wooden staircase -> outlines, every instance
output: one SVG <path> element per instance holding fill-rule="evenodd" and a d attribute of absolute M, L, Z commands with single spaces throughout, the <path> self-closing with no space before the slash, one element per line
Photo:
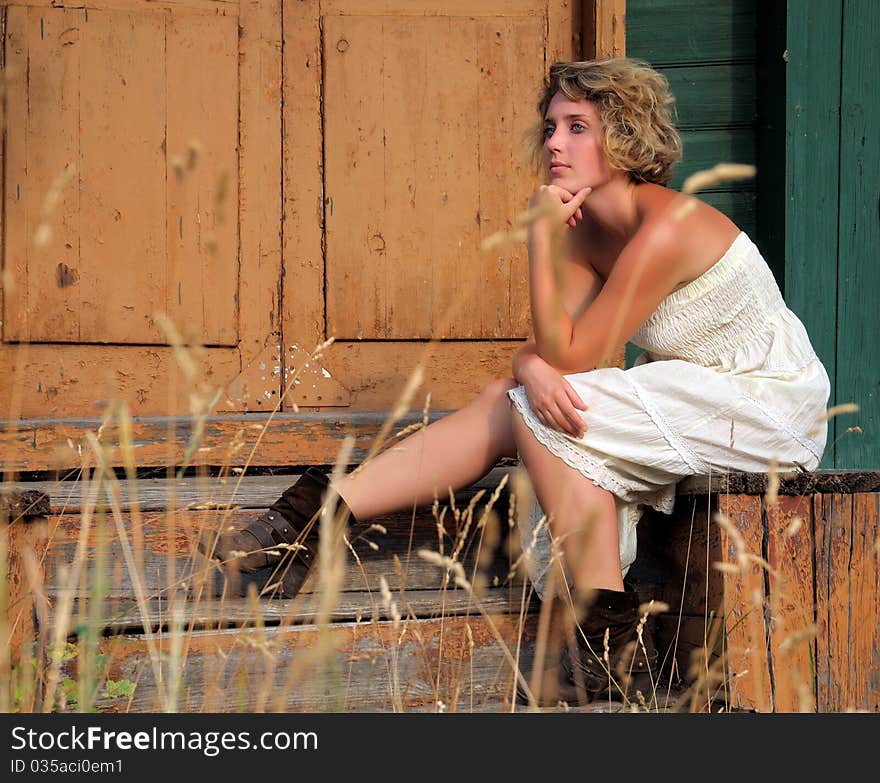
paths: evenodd
<path fill-rule="evenodd" d="M 242 524 L 262 511 L 296 478 L 296 474 L 214 478 L 33 482 L 5 486 L 7 499 L 26 490 L 44 505 L 37 519 L 19 511 L 9 529 L 8 625 L 21 709 L 40 709 L 53 689 L 55 705 L 113 711 L 375 711 L 511 712 L 517 670 L 529 679 L 541 622 L 540 607 L 523 572 L 521 547 L 509 491 L 516 466 L 502 463 L 475 485 L 426 507 L 377 519 L 352 544 L 335 576 L 317 569 L 296 599 L 241 598 L 224 589 L 217 569 L 194 549 L 197 534 L 220 523 Z M 775 500 L 768 496 L 767 477 L 736 475 L 683 481 L 672 518 L 647 511 L 639 526 L 639 557 L 626 579 L 643 598 L 665 602 L 667 609 L 651 620 L 666 673 L 673 672 L 676 688 L 659 692 L 647 707 L 657 710 L 812 710 L 840 702 L 877 710 L 878 684 L 869 656 L 877 640 L 878 597 L 866 589 L 877 576 L 877 486 L 862 483 L 847 495 L 841 474 L 813 474 L 782 481 Z M 861 561 L 860 575 L 853 577 L 838 556 L 840 526 L 848 509 L 850 551 Z M 852 641 L 862 656 L 837 675 L 827 659 Z M 857 611 L 865 630 L 845 640 L 836 616 Z M 463 568 L 459 581 L 420 551 L 452 556 Z M 622 711 L 624 705 L 611 702 L 581 709 Z"/>

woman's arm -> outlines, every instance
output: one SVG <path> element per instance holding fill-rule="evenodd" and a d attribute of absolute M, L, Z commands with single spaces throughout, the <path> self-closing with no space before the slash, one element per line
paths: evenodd
<path fill-rule="evenodd" d="M 536 330 L 538 353 L 562 374 L 588 371 L 598 366 L 633 335 L 677 284 L 681 275 L 679 267 L 680 239 L 675 233 L 683 228 L 659 221 L 653 225 L 643 227 L 627 245 L 616 260 L 611 272 L 594 301 L 577 316 L 559 315 L 552 303 L 552 295 L 559 295 L 551 289 L 546 268 L 541 278 L 545 283 L 542 297 L 533 285 L 532 310 L 543 310 L 544 338 L 549 347 L 543 347 L 541 331 Z M 549 260 L 535 255 L 536 272 L 541 272 L 540 262 L 549 267 Z M 556 315 L 556 323 L 549 318 Z"/>
<path fill-rule="evenodd" d="M 597 297 L 602 288 L 602 279 L 589 262 L 585 259 L 582 251 L 572 248 L 563 260 L 561 268 L 562 277 L 561 296 L 564 308 L 573 320 L 577 320 Z M 544 360 L 538 352 L 534 329 L 531 329 L 526 344 L 513 356 L 512 372 L 515 379 L 521 383 L 520 371 L 535 358 Z"/>

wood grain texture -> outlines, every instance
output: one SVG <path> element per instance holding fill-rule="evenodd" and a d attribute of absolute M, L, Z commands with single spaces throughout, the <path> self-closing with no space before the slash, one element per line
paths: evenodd
<path fill-rule="evenodd" d="M 80 33 L 77 27 L 78 13 L 62 10 L 40 11 L 23 7 L 6 9 L 7 126 L 18 131 L 7 133 L 5 202 L 6 224 L 2 239 L 5 251 L 5 272 L 11 284 L 7 287 L 2 335 L 4 340 L 56 339 L 73 340 L 79 339 L 82 287 L 77 284 L 81 275 L 79 173 L 61 187 L 59 180 L 69 165 L 80 169 Z M 46 244 L 36 242 L 41 225 L 50 232 Z"/>
<path fill-rule="evenodd" d="M 238 14 L 239 6 L 239 0 L 89 0 L 87 7 L 75 9 L 86 11 L 152 11 L 160 13 L 166 11 L 178 11 L 197 12 L 214 15 L 227 15 L 234 16 Z M 28 0 L 27 5 L 37 8 L 58 8 L 58 0 Z M 18 5 L 21 0 L 0 0 L 0 7 Z"/>
<path fill-rule="evenodd" d="M 192 596 L 220 595 L 224 589 L 222 576 L 216 566 L 197 551 L 195 543 L 202 531 L 208 534 L 220 527 L 242 527 L 263 512 L 234 510 L 228 511 L 181 511 L 165 513 L 122 514 L 119 519 L 136 556 L 137 576 L 149 598 L 166 601 L 184 592 Z M 420 549 L 439 551 L 440 544 L 436 521 L 429 506 L 410 513 L 389 515 L 369 521 L 384 527 L 387 532 L 368 530 L 368 523 L 352 530 L 350 538 L 355 553 L 350 552 L 342 590 L 347 591 L 370 590 L 379 599 L 380 579 L 384 577 L 392 591 L 405 585 L 408 590 L 440 589 L 444 580 L 444 571 L 417 555 Z M 81 584 L 71 586 L 65 581 L 64 570 L 76 555 L 80 525 L 80 515 L 50 516 L 46 561 L 46 591 L 54 597 L 71 590 L 80 598 L 88 595 L 96 580 L 104 582 L 105 598 L 134 601 L 134 576 L 126 560 L 114 520 L 108 511 L 103 510 L 86 545 L 87 575 Z M 498 586 L 507 581 L 512 563 L 506 551 L 489 552 L 490 560 L 476 573 L 482 530 L 472 534 L 461 545 L 461 561 L 469 578 L 491 586 L 497 576 Z M 442 538 L 443 551 L 448 554 L 458 545 L 458 534 L 465 526 L 454 524 L 453 513 L 441 501 L 438 511 L 447 529 Z M 109 553 L 109 572 L 101 574 L 96 564 L 98 551 L 106 539 Z M 317 569 L 303 588 L 304 595 L 316 591 L 319 577 Z M 475 526 L 485 508 L 483 503 L 476 513 Z"/>
<path fill-rule="evenodd" d="M 815 710 L 816 662 L 815 642 L 812 496 L 782 496 L 774 503 L 765 504 L 767 527 L 767 557 L 769 565 L 770 653 L 772 663 L 774 708 L 775 712 L 811 712 Z"/>
<path fill-rule="evenodd" d="M 583 21 L 583 50 L 585 59 L 600 59 L 627 55 L 626 27 L 627 0 L 593 0 L 584 4 Z"/>
<path fill-rule="evenodd" d="M 5 590 L 5 620 L 8 633 L 9 659 L 14 666 L 21 658 L 33 655 L 33 648 L 27 647 L 40 638 L 42 629 L 41 619 L 45 620 L 46 602 L 44 563 L 48 537 L 48 525 L 45 520 L 26 521 L 22 518 L 10 519 L 5 510 L 0 507 L 0 535 L 6 539 L 0 548 L 6 557 Z"/>
<path fill-rule="evenodd" d="M 835 405 L 837 308 L 835 297 L 827 295 L 838 286 L 838 210 L 840 143 L 840 122 L 839 107 L 841 78 L 842 0 L 806 0 L 797 7 L 791 6 L 787 15 L 786 115 L 785 174 L 786 213 L 785 218 L 785 291 L 787 304 L 802 321 L 829 376 L 831 387 L 829 406 Z M 823 469 L 835 467 L 836 420 L 829 421 L 828 444 L 822 464 Z"/>
<path fill-rule="evenodd" d="M 515 617 L 504 615 L 490 619 L 482 617 L 406 620 L 399 626 L 392 622 L 334 623 L 324 632 L 315 626 L 260 628 L 249 630 L 195 631 L 185 636 L 180 711 L 239 712 L 261 710 L 291 712 L 341 711 L 345 712 L 438 711 L 438 700 L 446 711 L 497 711 L 510 703 L 514 671 L 499 650 L 502 643 L 515 652 L 520 641 L 519 667 L 524 670 L 530 662 L 537 621 L 531 614 L 520 624 Z M 143 636 L 107 638 L 100 649 L 109 659 L 108 675 L 113 679 L 127 679 L 138 683 L 130 708 L 138 712 L 160 710 L 164 706 L 148 661 Z M 321 647 L 323 634 L 330 647 Z M 165 635 L 160 649 L 167 651 Z M 113 703 L 101 703 L 105 710 Z M 497 640 L 492 626 L 502 638 Z"/>
<path fill-rule="evenodd" d="M 547 49 L 545 59 L 546 64 L 561 60 L 570 61 L 582 59 L 583 44 L 582 40 L 584 27 L 583 18 L 585 11 L 585 3 L 578 0 L 546 0 L 547 36 Z"/>
<path fill-rule="evenodd" d="M 817 645 L 817 707 L 820 712 L 839 712 L 853 706 L 850 701 L 852 695 L 846 685 L 846 673 L 850 659 L 849 633 L 850 617 L 850 556 L 852 532 L 852 495 L 814 495 L 816 555 L 816 606 L 818 630 Z"/>
<path fill-rule="evenodd" d="M 238 285 L 240 330 L 241 375 L 228 391 L 235 404 L 247 410 L 261 410 L 269 403 L 274 407 L 280 392 L 280 379 L 267 382 L 267 368 L 273 368 L 281 362 L 281 322 L 280 315 L 282 191 L 281 122 L 281 4 L 277 1 L 243 0 L 240 7 L 239 52 L 239 157 L 240 261 Z"/>
<path fill-rule="evenodd" d="M 491 200 L 504 190 L 511 194 L 488 209 L 498 213 L 493 232 L 512 219 L 527 196 L 522 168 L 509 165 L 518 153 L 519 139 L 510 107 L 532 93 L 540 81 L 543 28 L 538 19 L 452 20 L 440 17 L 326 17 L 325 136 L 328 149 L 326 183 L 333 210 L 327 212 L 328 330 L 339 339 L 386 339 L 514 337 L 509 330 L 511 281 L 519 269 L 480 251 L 484 172 L 498 180 L 484 198 Z M 494 69 L 502 79 L 492 85 L 499 111 L 479 102 L 481 75 Z M 483 267 L 497 264 L 500 279 L 483 286 Z M 500 334 L 495 321 L 482 314 L 504 313 L 507 332 Z M 516 69 L 510 58 L 521 53 Z M 378 74 L 363 83 L 363 73 Z M 496 62 L 499 56 L 508 62 L 503 68 Z"/>
<path fill-rule="evenodd" d="M 816 573 L 817 613 L 819 634 L 817 639 L 818 707 L 820 713 L 854 710 L 880 711 L 880 681 L 878 677 L 878 636 L 880 632 L 880 608 L 877 597 L 880 580 L 878 564 L 878 494 L 814 496 L 814 511 L 816 522 Z"/>
<path fill-rule="evenodd" d="M 771 686 L 764 615 L 764 568 L 752 558 L 763 558 L 763 531 L 761 501 L 757 497 L 722 495 L 719 499 L 719 511 L 727 517 L 742 537 L 743 549 L 738 549 L 735 538 L 722 529 L 721 534 L 722 563 L 736 567 L 736 572 L 724 572 L 724 604 L 726 628 L 728 675 L 730 684 L 731 702 L 734 706 L 768 712 L 772 709 Z"/>
<path fill-rule="evenodd" d="M 205 345 L 236 346 L 238 341 L 237 298 L 238 276 L 238 180 L 238 95 L 232 87 L 238 83 L 238 27 L 236 17 L 173 12 L 165 20 L 166 95 L 165 140 L 168 162 L 166 183 L 167 281 L 164 310 L 179 328 Z M 203 63 L 205 67 L 193 68 L 193 62 Z"/>
<path fill-rule="evenodd" d="M 668 78 L 672 94 L 676 97 L 677 127 L 681 130 L 735 125 L 749 126 L 754 122 L 756 110 L 756 86 L 754 80 L 754 64 L 747 63 L 688 66 L 677 68 L 657 68 Z"/>
<path fill-rule="evenodd" d="M 850 569 L 851 579 L 850 605 L 851 629 L 851 664 L 848 670 L 848 689 L 858 709 L 876 713 L 880 712 L 880 493 L 853 495 L 853 544 Z"/>
<path fill-rule="evenodd" d="M 874 468 L 880 459 L 880 368 L 880 343 L 865 336 L 874 333 L 880 324 L 874 293 L 880 286 L 880 271 L 869 259 L 876 256 L 880 241 L 880 152 L 870 140 L 880 136 L 880 101 L 873 99 L 873 75 L 880 71 L 880 55 L 873 32 L 880 26 L 880 5 L 866 0 L 848 0 L 843 5 L 843 27 L 840 110 L 840 186 L 838 235 L 839 240 L 837 308 L 835 400 L 859 405 L 858 414 L 843 416 L 836 426 L 835 468 Z"/>
<path fill-rule="evenodd" d="M 676 65 L 711 62 L 752 61 L 756 56 L 757 0 L 702 0 L 698 3 L 688 0 L 627 0 L 626 36 L 629 52 L 636 52 L 654 66 Z"/>
<path fill-rule="evenodd" d="M 249 598 L 201 596 L 197 601 L 188 601 L 181 606 L 183 624 L 188 629 L 217 630 L 234 627 L 253 626 L 257 618 L 266 625 L 305 625 L 317 622 L 320 615 L 321 596 L 316 591 L 302 594 L 295 599 L 260 599 L 255 609 Z M 409 619 L 480 615 L 481 611 L 495 615 L 519 613 L 521 589 L 497 588 L 486 590 L 477 598 L 458 588 L 450 587 L 446 589 L 411 589 L 395 591 L 393 598 L 398 612 Z M 154 632 L 168 632 L 175 621 L 174 608 L 164 598 L 147 600 L 147 611 L 144 615 L 133 598 L 107 600 L 101 609 L 106 634 L 141 633 L 143 628 L 152 628 Z M 344 591 L 329 614 L 331 622 L 348 621 L 393 620 L 393 608 L 385 605 L 379 591 Z M 85 598 L 74 599 L 73 617 L 84 616 L 88 611 Z"/>
<path fill-rule="evenodd" d="M 196 380 L 188 381 L 172 348 L 164 346 L 124 346 L 14 344 L 0 346 L 0 411 L 11 420 L 21 417 L 45 419 L 67 417 L 74 415 L 98 417 L 114 399 L 125 401 L 132 415 L 160 415 L 170 411 L 190 411 L 190 393 L 206 394 L 208 400 L 228 379 L 236 377 L 239 365 L 238 351 L 234 349 L 216 349 L 203 352 L 187 351 L 196 368 Z M 4 459 L 11 467 L 18 457 L 14 448 L 3 452 Z M 50 469 L 54 468 L 53 453 L 44 453 L 39 459 Z"/>
<path fill-rule="evenodd" d="M 321 0 L 321 11 L 323 15 L 360 16 L 433 16 L 477 18 L 488 16 L 492 17 L 511 15 L 521 16 L 526 15 L 530 16 L 543 15 L 545 11 L 544 3 L 534 0 L 489 0 L 475 4 L 470 0 Z"/>
<path fill-rule="evenodd" d="M 282 387 L 301 381 L 284 399 L 283 410 L 290 410 L 295 405 L 318 404 L 334 402 L 350 405 L 350 396 L 342 385 L 329 395 L 324 392 L 325 373 L 319 372 L 305 375 L 306 356 L 325 340 L 324 253 L 323 248 L 325 213 L 321 91 L 323 78 L 322 46 L 319 19 L 319 2 L 283 3 L 284 35 L 282 130 L 283 179 L 282 276 L 282 312 L 283 349 L 281 355 Z M 308 387 L 308 394 L 302 395 L 297 392 L 303 385 Z"/>
<path fill-rule="evenodd" d="M 143 511 L 161 511 L 169 509 L 187 509 L 234 506 L 243 509 L 266 508 L 280 496 L 282 492 L 296 481 L 300 474 L 291 472 L 274 475 L 226 475 L 218 477 L 200 476 L 181 478 L 139 478 L 136 482 L 120 481 L 112 488 L 120 511 L 129 511 L 136 507 Z M 88 495 L 83 495 L 87 484 L 79 477 L 72 480 L 9 482 L 0 483 L 0 497 L 13 496 L 20 497 L 27 493 L 38 493 L 40 514 L 80 514 L 88 504 Z M 499 464 L 471 486 L 456 493 L 467 500 L 480 489 L 491 492 L 517 468 L 509 465 Z M 104 484 L 95 499 L 103 505 L 109 504 L 112 497 L 110 485 Z"/>

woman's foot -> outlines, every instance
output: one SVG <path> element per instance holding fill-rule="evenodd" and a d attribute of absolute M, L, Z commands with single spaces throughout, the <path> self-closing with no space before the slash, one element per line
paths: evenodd
<path fill-rule="evenodd" d="M 240 592 L 243 596 L 252 582 L 262 594 L 268 587 L 275 594 L 291 597 L 299 591 L 315 561 L 318 549 L 318 522 L 329 481 L 326 475 L 311 467 L 273 503 L 267 511 L 242 529 L 225 531 L 214 530 L 203 533 L 197 544 L 200 551 L 206 556 L 219 562 L 222 572 L 221 581 L 238 583 Z M 339 507 L 347 508 L 341 496 L 338 500 Z M 349 519 L 352 526 L 356 522 L 353 517 Z"/>

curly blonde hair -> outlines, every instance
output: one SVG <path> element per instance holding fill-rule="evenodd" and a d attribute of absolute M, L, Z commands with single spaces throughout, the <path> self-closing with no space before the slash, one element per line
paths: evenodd
<path fill-rule="evenodd" d="M 541 172 L 541 153 L 544 142 L 544 118 L 551 100 L 558 91 L 572 101 L 587 100 L 596 105 L 603 127 L 605 156 L 610 166 L 626 172 L 632 181 L 668 185 L 674 165 L 681 158 L 682 144 L 672 118 L 674 99 L 670 92 L 667 79 L 644 61 L 622 57 L 609 59 L 578 62 L 557 62 L 551 66 L 537 106 L 541 119 L 528 133 L 528 151 L 536 172 Z"/>

